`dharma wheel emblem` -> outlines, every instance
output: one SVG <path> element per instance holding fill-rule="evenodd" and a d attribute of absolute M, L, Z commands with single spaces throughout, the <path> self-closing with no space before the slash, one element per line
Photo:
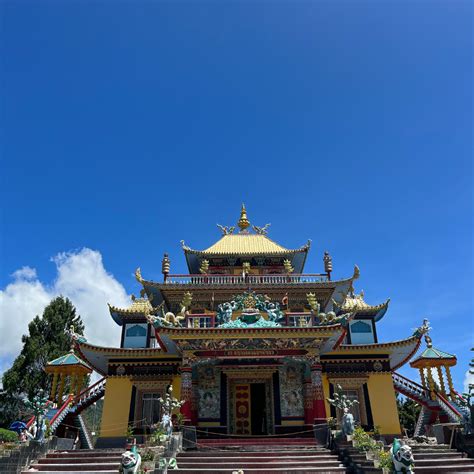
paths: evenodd
<path fill-rule="evenodd" d="M 117 367 L 116 372 L 117 375 L 121 376 L 125 375 L 125 373 L 126 371 L 124 366 L 122 365 L 121 365 Z"/>
<path fill-rule="evenodd" d="M 373 365 L 373 367 L 374 371 L 379 372 L 381 372 L 383 370 L 383 366 L 381 362 L 379 361 L 375 361 Z"/>

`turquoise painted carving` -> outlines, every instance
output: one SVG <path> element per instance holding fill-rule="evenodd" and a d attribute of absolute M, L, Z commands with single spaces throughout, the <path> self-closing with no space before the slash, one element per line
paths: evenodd
<path fill-rule="evenodd" d="M 217 322 L 219 326 L 224 328 L 261 327 L 280 327 L 279 322 L 284 319 L 284 314 L 280 308 L 279 303 L 273 302 L 266 296 L 254 293 L 249 291 L 235 297 L 232 301 L 224 303 L 218 306 L 217 311 Z M 234 320 L 231 319 L 235 311 L 241 311 L 240 315 Z M 263 317 L 262 313 L 266 313 L 267 318 Z"/>

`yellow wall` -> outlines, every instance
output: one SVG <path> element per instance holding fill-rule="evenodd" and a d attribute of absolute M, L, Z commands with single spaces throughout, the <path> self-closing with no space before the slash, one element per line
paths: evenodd
<path fill-rule="evenodd" d="M 173 391 L 173 395 L 171 395 L 177 399 L 177 400 L 181 400 L 180 393 L 181 395 L 181 376 L 179 375 L 173 375 L 171 383 Z"/>
<path fill-rule="evenodd" d="M 383 373 L 379 374 L 370 374 L 368 382 L 368 388 L 371 408 L 373 417 L 374 426 L 380 426 L 381 434 L 399 434 L 401 433 L 396 402 L 395 390 L 393 386 L 392 377 L 391 373 Z"/>
<path fill-rule="evenodd" d="M 325 406 L 326 413 L 326 417 L 329 418 L 331 415 L 330 405 L 328 401 L 327 400 L 330 396 L 330 389 L 329 382 L 328 378 L 326 374 L 323 374 L 322 376 L 323 394 Z"/>
<path fill-rule="evenodd" d="M 104 404 L 101 424 L 100 437 L 112 437 L 125 436 L 127 431 L 131 399 L 132 387 L 132 382 L 127 378 L 107 378 L 106 389 L 104 397 Z"/>

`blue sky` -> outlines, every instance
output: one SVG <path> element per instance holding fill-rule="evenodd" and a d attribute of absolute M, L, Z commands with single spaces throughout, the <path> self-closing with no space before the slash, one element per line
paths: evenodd
<path fill-rule="evenodd" d="M 2 173 L 1 269 L 0 286 L 7 301 L 0 317 L 6 332 L 15 319 L 25 324 L 43 304 L 29 305 L 28 291 L 43 291 L 41 302 L 56 291 L 66 292 L 63 280 L 65 269 L 84 247 L 97 253 L 87 253 L 89 273 L 76 272 L 73 294 L 80 295 L 94 287 L 94 270 L 100 273 L 120 298 L 138 290 L 132 271 L 139 265 L 145 277 L 159 279 L 162 253 L 170 252 L 173 273 L 186 271 L 179 242 L 182 238 L 193 248 L 204 248 L 220 237 L 215 224 L 234 225 L 241 201 L 245 201 L 251 221 L 259 226 L 271 221 L 270 237 L 288 247 L 297 247 L 311 238 L 313 243 L 306 269 L 311 272 L 322 271 L 322 252 L 329 249 L 334 259 L 334 277 L 349 277 L 356 262 L 362 272 L 356 290 L 364 289 L 367 302 L 376 304 L 391 296 L 391 306 L 378 331 L 382 340 L 405 338 L 427 316 L 431 321 L 435 346 L 458 355 L 455 381 L 461 387 L 473 344 L 472 163 L 472 4 L 467 1 L 371 1 L 259 2 L 49 1 L 2 1 Z M 103 324 L 89 300 L 87 325 Z M 7 367 L 13 354 L 3 353 L 0 362 Z"/>

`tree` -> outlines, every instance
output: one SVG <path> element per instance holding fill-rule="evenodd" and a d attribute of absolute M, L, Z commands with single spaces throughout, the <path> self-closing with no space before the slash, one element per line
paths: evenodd
<path fill-rule="evenodd" d="M 45 309 L 42 316 L 37 316 L 28 324 L 28 335 L 22 335 L 23 347 L 19 355 L 15 360 L 12 367 L 4 373 L 2 380 L 3 384 L 3 391 L 0 395 L 0 425 L 7 424 L 19 416 L 19 412 L 22 408 L 22 401 L 25 397 L 30 398 L 42 389 L 48 394 L 50 389 L 50 381 L 48 375 L 43 371 L 46 363 L 64 354 L 70 349 L 71 341 L 66 331 L 73 325 L 76 333 L 83 334 L 84 326 L 80 317 L 69 299 L 59 296 L 51 301 Z"/>
<path fill-rule="evenodd" d="M 399 416 L 399 421 L 403 431 L 404 428 L 409 436 L 413 436 L 418 418 L 420 413 L 421 409 L 420 405 L 413 400 L 408 398 L 402 397 L 397 396 L 397 405 Z"/>

